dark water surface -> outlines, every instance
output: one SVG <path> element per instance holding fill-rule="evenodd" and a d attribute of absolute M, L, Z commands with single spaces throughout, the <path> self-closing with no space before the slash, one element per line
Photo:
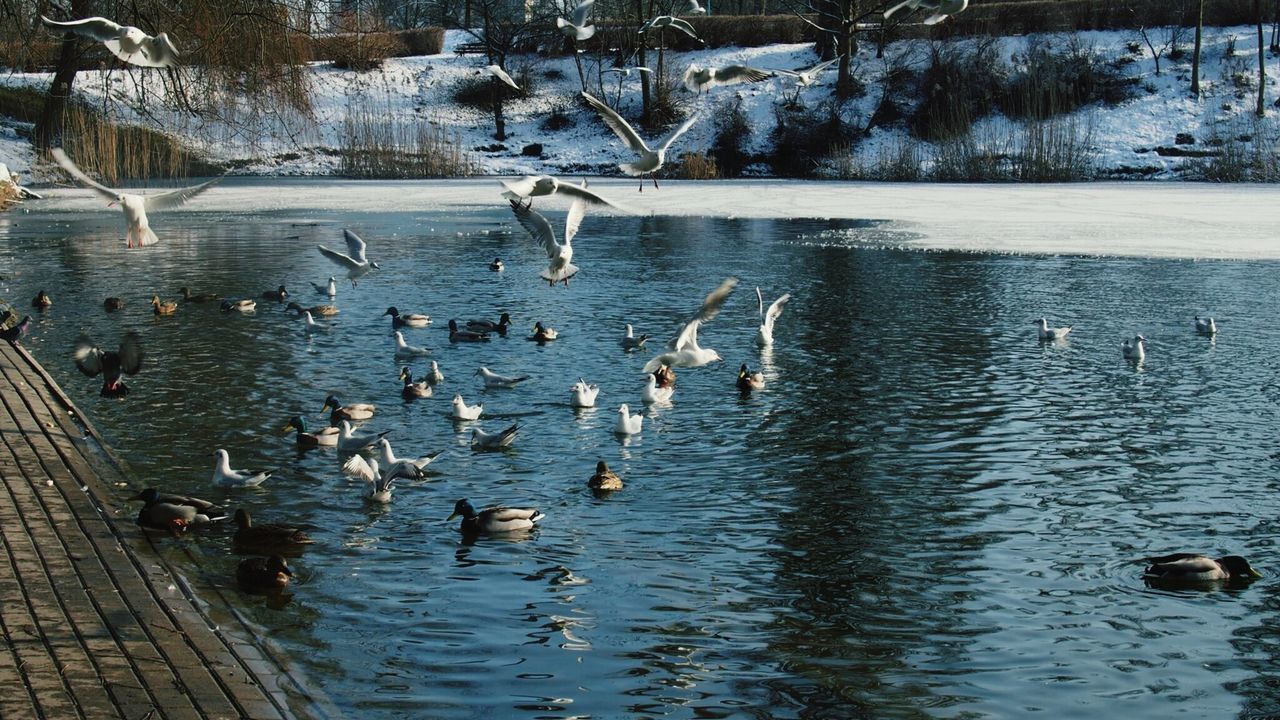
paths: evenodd
<path fill-rule="evenodd" d="M 293 601 L 280 610 L 233 589 L 228 527 L 172 542 L 195 585 L 222 588 L 351 718 L 756 717 L 1098 717 L 1230 716 L 1280 711 L 1277 533 L 1277 263 L 976 255 L 879 249 L 900 231 L 870 223 L 588 216 L 575 247 L 584 272 L 567 287 L 549 288 L 535 277 L 546 260 L 500 206 L 445 216 L 322 212 L 157 213 L 158 247 L 125 252 L 115 211 L 64 213 L 35 204 L 0 221 L 0 295 L 23 308 L 41 287 L 54 296 L 26 344 L 97 424 L 136 475 L 136 488 L 154 485 L 250 508 L 257 519 L 309 522 L 318 543 L 297 560 Z M 315 423 L 325 394 L 380 406 L 368 428 L 388 429 L 400 455 L 445 449 L 428 481 L 402 482 L 389 507 L 368 506 L 330 448 L 299 455 L 280 427 L 297 412 Z M 673 405 L 648 410 L 643 434 L 623 443 L 610 432 L 620 403 L 640 408 L 641 366 L 652 353 L 624 354 L 617 345 L 625 322 L 663 342 L 709 290 L 730 274 L 743 279 L 722 314 L 700 334 L 727 362 L 681 373 Z M 146 302 L 153 292 L 174 298 L 180 286 L 239 298 L 285 283 L 305 305 L 324 301 L 310 287 L 334 271 L 313 246 L 341 247 L 340 228 L 360 231 L 383 270 L 338 294 L 341 313 L 311 339 L 279 306 L 263 302 L 255 316 L 224 315 L 213 306 L 183 306 L 174 317 L 154 318 Z M 1141 557 L 1179 550 L 1245 554 L 1268 576 L 1244 589 L 1178 593 L 1143 586 Z M 130 327 L 141 333 L 148 359 L 127 400 L 104 400 L 70 362 L 71 341 L 84 330 L 105 344 Z M 432 328 L 406 331 L 409 343 L 431 347 L 447 379 L 430 400 L 401 402 L 386 306 L 433 315 Z M 518 538 L 465 540 L 445 518 L 457 499 L 541 507 L 548 515 L 539 531 Z M 447 412 L 454 392 L 485 405 L 484 430 L 523 425 L 512 452 L 474 454 Z M 447 319 L 495 318 L 505 309 L 516 318 L 512 336 L 486 345 L 449 345 Z M 210 484 L 213 449 L 227 448 L 236 466 L 281 469 L 261 490 L 224 490 Z M 771 354 L 754 347 L 757 284 L 769 299 L 792 292 Z M 584 485 L 600 458 L 626 478 L 625 490 L 599 500 Z M 515 390 L 483 391 L 474 372 L 478 366 L 535 377 Z M 1041 316 L 1077 328 L 1063 345 L 1039 345 L 1030 321 Z M 763 367 L 768 388 L 744 398 L 732 386 L 739 362 Z M 596 410 L 571 410 L 568 387 L 580 377 L 603 386 Z M 1119 341 L 1136 331 L 1150 339 L 1148 360 L 1138 368 L 1120 359 Z M 561 331 L 562 339 L 542 347 L 523 339 L 537 319 Z M 1222 331 L 1216 342 L 1193 334 L 1192 315 L 1213 313 Z M 538 203 L 560 231 L 564 204 Z M 124 312 L 103 313 L 106 295 L 125 297 Z M 496 255 L 508 263 L 501 275 L 486 269 Z"/>

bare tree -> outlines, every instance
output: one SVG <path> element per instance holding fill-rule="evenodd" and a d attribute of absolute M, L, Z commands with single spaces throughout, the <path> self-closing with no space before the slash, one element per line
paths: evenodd
<path fill-rule="evenodd" d="M 1200 63 L 1202 47 L 1202 38 L 1204 14 L 1204 0 L 1199 0 L 1198 4 L 1197 21 L 1195 30 L 1191 82 L 1191 91 L 1194 97 L 1200 97 Z"/>
<path fill-rule="evenodd" d="M 1254 0 L 1254 9 L 1256 17 L 1257 47 L 1259 78 L 1257 95 L 1256 116 L 1265 117 L 1265 87 L 1266 83 L 1265 62 L 1266 58 L 1264 42 L 1264 21 L 1261 0 Z"/>

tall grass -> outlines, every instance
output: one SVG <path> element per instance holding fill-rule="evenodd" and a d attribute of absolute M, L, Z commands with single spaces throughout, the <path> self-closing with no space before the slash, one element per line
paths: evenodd
<path fill-rule="evenodd" d="M 64 115 L 61 135 L 65 152 L 85 171 L 105 184 L 112 185 L 127 179 L 178 178 L 217 174 L 221 170 L 172 136 L 144 127 L 113 122 L 93 110 L 80 105 L 70 105 Z"/>
<path fill-rule="evenodd" d="M 1280 128 L 1273 119 L 1251 117 L 1246 120 L 1214 126 L 1206 143 L 1216 148 L 1217 154 L 1207 157 L 1189 159 L 1185 166 L 1186 173 L 1190 178 L 1216 182 L 1280 182 Z"/>
<path fill-rule="evenodd" d="M 433 124 L 419 120 L 406 121 L 395 118 L 387 108 L 376 108 L 367 103 L 349 103 L 343 124 L 340 174 L 346 177 L 363 178 L 430 178 L 466 176 L 475 174 L 480 170 L 473 157 L 462 149 L 460 137 L 450 134 Z"/>

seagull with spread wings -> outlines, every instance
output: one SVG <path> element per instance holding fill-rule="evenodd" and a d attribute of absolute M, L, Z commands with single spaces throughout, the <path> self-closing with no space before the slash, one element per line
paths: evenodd
<path fill-rule="evenodd" d="M 78 168 L 69 158 L 61 148 L 54 148 L 49 152 L 55 161 L 76 180 L 110 201 L 109 205 L 119 205 L 124 214 L 127 226 L 126 244 L 131 248 L 152 245 L 159 241 L 149 226 L 147 211 L 167 208 L 180 205 L 206 190 L 222 178 L 216 178 L 204 183 L 154 195 L 142 196 L 109 188 L 95 181 Z"/>
<path fill-rule="evenodd" d="M 924 25 L 933 25 L 939 23 L 951 16 L 962 12 L 967 8 L 968 0 L 904 0 L 884 11 L 884 19 L 889 20 L 893 15 L 902 10 L 909 12 L 919 9 L 932 11 L 932 14 L 923 20 Z"/>
<path fill-rule="evenodd" d="M 672 143 L 688 130 L 697 119 L 697 115 L 692 115 L 654 149 L 650 148 L 624 118 L 606 104 L 583 91 L 582 95 L 589 105 L 597 111 L 605 123 L 622 141 L 625 145 L 640 157 L 632 163 L 622 163 L 617 166 L 627 175 L 641 177 L 640 190 L 643 190 L 643 176 L 647 174 L 651 177 L 656 188 L 658 188 L 655 172 L 664 165 L 666 152 Z"/>
<path fill-rule="evenodd" d="M 562 34 L 577 41 L 587 40 L 595 34 L 595 26 L 586 24 L 588 15 L 591 10 L 595 0 L 581 0 L 574 9 L 569 20 L 557 16 L 556 23 Z"/>
<path fill-rule="evenodd" d="M 662 367 L 676 367 L 695 368 L 723 359 L 714 349 L 699 347 L 697 335 L 699 327 L 716 316 L 738 282 L 738 278 L 730 277 L 723 281 L 717 288 L 707 295 L 699 311 L 687 321 L 678 334 L 668 342 L 667 351 L 651 359 L 643 368 L 643 372 L 651 373 Z"/>
<path fill-rule="evenodd" d="M 719 68 L 711 67 L 704 68 L 697 65 L 689 65 L 683 76 L 683 82 L 688 90 L 699 93 L 717 86 L 744 83 L 757 83 L 775 76 L 774 71 L 740 65 L 730 65 Z"/>
<path fill-rule="evenodd" d="M 366 243 L 354 233 L 349 230 L 344 229 L 343 233 L 348 247 L 348 254 L 343 254 L 319 244 L 317 249 L 327 258 L 339 266 L 348 270 L 347 276 L 350 280 L 353 288 L 357 286 L 357 280 L 372 271 L 379 268 L 378 264 L 368 259 L 366 253 Z"/>
<path fill-rule="evenodd" d="M 580 185 L 565 181 L 549 175 L 539 175 L 537 176 L 526 176 L 516 181 L 499 180 L 506 190 L 501 194 L 509 200 L 515 200 L 559 194 L 563 194 L 575 199 L 580 199 L 595 205 L 606 205 L 625 212 L 634 212 L 633 210 L 610 200 L 587 188 L 586 183 Z"/>
<path fill-rule="evenodd" d="M 54 21 L 42 15 L 41 20 L 48 28 L 69 32 L 91 40 L 101 42 L 116 56 L 127 63 L 143 67 L 173 67 L 177 65 L 178 51 L 165 32 L 152 37 L 138 27 L 124 26 L 102 17 L 95 17 L 65 22 Z"/>
<path fill-rule="evenodd" d="M 535 241 L 542 245 L 549 259 L 548 267 L 539 275 L 552 286 L 559 282 L 563 282 L 567 288 L 569 281 L 580 269 L 572 263 L 573 251 L 571 243 L 585 215 L 586 203 L 583 199 L 577 197 L 572 203 L 566 219 L 563 242 L 558 242 L 554 230 L 549 222 L 544 216 L 517 200 L 510 201 L 515 217 Z"/>

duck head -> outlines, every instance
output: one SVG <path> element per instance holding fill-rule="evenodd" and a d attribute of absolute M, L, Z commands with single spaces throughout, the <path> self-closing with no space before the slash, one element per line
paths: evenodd
<path fill-rule="evenodd" d="M 332 409 L 336 410 L 342 407 L 341 404 L 335 395 L 331 394 L 326 397 L 324 406 L 322 407 L 321 412 Z"/>
<path fill-rule="evenodd" d="M 1244 557 L 1236 555 L 1222 557 L 1217 561 L 1224 569 L 1228 571 L 1233 578 L 1261 578 L 1262 574 L 1252 567 Z"/>
<path fill-rule="evenodd" d="M 150 504 L 158 501 L 160 496 L 159 491 L 155 488 L 146 488 L 134 496 L 128 499 L 142 501 L 145 503 Z"/>
<path fill-rule="evenodd" d="M 293 416 L 284 427 L 282 431 L 287 432 L 291 430 L 295 430 L 300 433 L 308 432 L 305 420 L 300 416 Z"/>
<path fill-rule="evenodd" d="M 248 511 L 242 508 L 238 508 L 235 513 L 234 518 L 236 525 L 241 529 L 247 529 L 252 527 L 252 521 Z"/>
<path fill-rule="evenodd" d="M 400 313 L 396 307 L 391 306 L 384 312 L 384 316 L 388 315 L 394 318 L 399 317 Z"/>
<path fill-rule="evenodd" d="M 406 384 L 412 384 L 412 372 L 408 366 L 402 368 L 400 372 L 399 379 Z"/>
<path fill-rule="evenodd" d="M 458 500 L 455 504 L 454 511 L 446 520 L 451 520 L 457 517 L 469 518 L 473 517 L 477 514 L 475 509 L 467 498 Z"/>
<path fill-rule="evenodd" d="M 610 471 L 606 461 L 602 460 L 598 460 L 596 467 L 596 474 L 603 474 Z"/>

